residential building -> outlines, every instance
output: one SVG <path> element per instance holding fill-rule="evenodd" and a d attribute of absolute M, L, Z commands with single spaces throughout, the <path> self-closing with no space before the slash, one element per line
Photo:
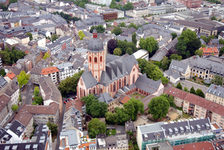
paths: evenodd
<path fill-rule="evenodd" d="M 202 48 L 202 47 L 199 49 L 203 51 L 203 56 L 211 56 L 209 55 L 217 56 L 218 58 L 219 54 L 219 51 L 217 47 L 206 47 Z"/>
<path fill-rule="evenodd" d="M 110 5 L 112 0 L 90 0 L 90 2 L 98 4 L 103 5 L 109 6 Z"/>
<path fill-rule="evenodd" d="M 0 95 L 0 103 L 1 101 L 0 106 L 0 125 L 3 126 L 6 122 L 10 116 L 11 115 L 9 115 L 11 111 L 12 111 L 10 105 L 11 107 L 10 102 L 10 97 L 4 94 L 2 95 Z"/>
<path fill-rule="evenodd" d="M 156 150 L 154 149 L 159 150 L 173 150 L 173 147 L 168 143 L 170 142 L 161 142 L 163 143 L 159 143 L 147 144 L 146 146 L 146 150 Z"/>
<path fill-rule="evenodd" d="M 195 117 L 202 118 L 206 118 L 208 117 L 211 121 L 212 122 L 216 122 L 220 127 L 224 128 L 224 106 L 211 101 L 193 94 L 183 91 L 173 87 L 171 87 L 164 92 L 169 95 L 174 96 L 175 102 L 179 107 L 181 103 L 181 105 L 183 109 L 183 113 L 184 112 L 191 115 Z M 176 103 L 177 102 L 179 103 Z"/>
<path fill-rule="evenodd" d="M 206 99 L 216 103 L 224 106 L 224 87 L 212 84 L 211 84 L 207 90 L 205 94 L 205 97 Z"/>
<path fill-rule="evenodd" d="M 41 71 L 41 76 L 50 77 L 52 81 L 56 84 L 59 83 L 59 69 L 56 67 L 46 67 L 48 68 L 43 68 Z"/>
<path fill-rule="evenodd" d="M 129 148 L 127 136 L 126 134 L 116 134 L 118 135 L 106 136 L 108 137 L 104 136 L 98 136 L 96 142 L 97 140 L 97 150 L 106 150 L 110 149 L 123 150 L 128 150 Z"/>
<path fill-rule="evenodd" d="M 133 56 L 134 54 L 135 59 L 144 59 L 148 61 L 149 57 L 148 51 L 142 49 L 140 50 L 139 50 L 132 54 Z"/>
<path fill-rule="evenodd" d="M 49 77 L 42 77 L 38 79 L 40 80 L 39 81 L 40 93 L 43 98 L 44 101 L 43 102 L 45 106 L 47 106 L 51 104 L 51 103 L 55 103 L 59 104 L 59 107 L 61 111 L 62 109 L 62 97 L 60 92 L 57 87 L 51 80 Z"/>
<path fill-rule="evenodd" d="M 214 134 L 211 128 L 213 126 L 211 126 L 209 118 L 204 118 L 206 119 L 195 119 L 183 120 L 175 122 L 161 122 L 139 126 L 137 126 L 137 140 L 138 146 L 140 150 L 145 150 L 147 145 L 150 144 L 163 143 L 167 141 L 173 146 L 176 145 L 191 143 L 202 141 L 205 141 L 214 138 Z"/>
<path fill-rule="evenodd" d="M 118 90 L 124 88 L 134 91 L 137 91 L 147 95 L 148 94 L 157 94 L 162 92 L 164 88 L 160 80 L 158 81 L 154 81 L 146 77 L 146 75 L 139 75 L 139 69 L 137 60 L 135 59 L 133 55 L 124 55 L 120 57 L 118 56 L 106 54 L 103 46 L 103 42 L 97 38 L 97 34 L 95 32 L 94 38 L 89 41 L 88 62 L 88 70 L 83 73 L 78 83 L 77 90 L 77 96 L 79 99 L 84 96 L 86 96 L 90 94 L 94 94 L 99 95 L 103 93 L 109 93 L 110 96 L 113 97 L 117 94 Z M 151 87 L 150 88 L 151 84 L 157 85 L 155 87 Z M 151 83 L 146 85 L 145 83 Z M 133 85 L 132 88 L 129 86 Z"/>
<path fill-rule="evenodd" d="M 189 79 L 191 74 L 190 74 L 191 72 L 190 67 L 189 65 L 184 63 L 180 61 L 174 60 L 172 60 L 168 70 L 164 72 L 164 76 L 168 78 L 171 81 L 169 82 L 176 83 L 180 80 L 185 79 Z"/>
<path fill-rule="evenodd" d="M 78 150 L 78 146 L 80 145 L 80 134 L 81 134 L 79 130 L 75 129 L 68 129 L 66 130 L 61 132 L 60 135 L 60 143 L 59 150 L 63 150 L 67 149 L 72 150 Z"/>
<path fill-rule="evenodd" d="M 185 5 L 186 7 L 191 8 L 196 8 L 201 7 L 202 1 L 203 0 L 176 0 L 179 2 Z"/>
<path fill-rule="evenodd" d="M 23 140 L 19 142 L 10 143 L 9 140 L 13 138 L 11 137 L 15 134 L 14 133 L 6 131 L 5 130 L 0 128 L 0 133 L 0 137 L 3 137 L 2 139 L 0 138 L 0 139 L 2 142 L 0 144 L 1 149 L 6 150 L 25 150 L 29 149 L 44 150 L 52 150 L 52 140 L 51 133 L 47 125 L 38 125 L 36 128 L 32 137 L 30 140 Z M 17 127 L 19 128 L 14 128 L 17 126 L 13 126 L 12 129 L 14 130 L 19 130 L 15 132 L 19 133 L 23 130 L 22 126 Z M 5 139 L 7 140 L 4 140 Z M 3 140 L 5 141 L 2 141 Z"/>

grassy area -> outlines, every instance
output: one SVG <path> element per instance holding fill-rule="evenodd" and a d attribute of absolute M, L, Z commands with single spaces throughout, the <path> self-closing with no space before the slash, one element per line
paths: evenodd
<path fill-rule="evenodd" d="M 107 136 L 116 135 L 116 129 L 108 129 L 106 132 L 106 134 Z"/>
<path fill-rule="evenodd" d="M 187 119 L 193 117 L 191 116 L 190 115 L 183 112 L 182 117 L 183 118 Z"/>
<path fill-rule="evenodd" d="M 136 92 L 130 95 L 132 98 L 138 99 L 142 99 L 146 97 L 145 96 L 140 94 Z"/>

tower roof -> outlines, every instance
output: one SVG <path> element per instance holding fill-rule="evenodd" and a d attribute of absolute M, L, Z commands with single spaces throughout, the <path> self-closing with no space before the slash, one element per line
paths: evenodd
<path fill-rule="evenodd" d="M 92 38 L 94 39 L 89 40 L 88 46 L 88 50 L 90 51 L 97 52 L 105 50 L 104 49 L 102 40 L 101 40 L 97 38 Z"/>

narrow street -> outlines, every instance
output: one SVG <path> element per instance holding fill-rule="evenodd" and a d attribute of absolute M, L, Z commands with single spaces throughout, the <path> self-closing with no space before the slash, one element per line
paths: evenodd
<path fill-rule="evenodd" d="M 21 95 L 23 104 L 32 104 L 32 98 L 34 90 L 34 85 L 30 80 L 27 85 L 26 84 L 23 91 L 21 91 Z"/>

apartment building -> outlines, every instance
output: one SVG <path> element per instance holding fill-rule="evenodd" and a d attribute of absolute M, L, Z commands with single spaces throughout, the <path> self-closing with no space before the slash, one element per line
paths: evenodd
<path fill-rule="evenodd" d="M 46 67 L 48 68 L 43 68 L 41 72 L 41 76 L 46 76 L 47 78 L 47 76 L 51 78 L 51 79 L 55 84 L 59 83 L 59 69 L 56 67 Z"/>
<path fill-rule="evenodd" d="M 198 96 L 197 95 L 186 92 L 173 87 L 171 87 L 165 91 L 165 93 L 174 97 L 175 101 L 174 101 L 177 105 L 182 106 L 184 112 L 191 115 L 195 117 L 202 118 L 206 118 L 208 117 L 211 121 L 212 122 L 216 122 L 220 127 L 224 128 L 224 106 L 214 102 Z M 179 101 L 178 102 L 178 103 L 175 102 Z"/>
<path fill-rule="evenodd" d="M 205 94 L 205 97 L 206 99 L 221 105 L 224 106 L 224 87 L 212 84 L 211 84 Z"/>
<path fill-rule="evenodd" d="M 214 133 L 213 133 L 209 118 L 204 118 L 206 119 L 196 119 L 182 120 L 175 122 L 160 122 L 152 124 L 148 124 L 139 126 L 137 126 L 137 143 L 140 150 L 145 150 L 148 144 L 149 145 L 150 144 L 163 143 L 168 141 L 172 146 L 203 141 L 205 141 L 213 138 L 214 137 Z"/>
<path fill-rule="evenodd" d="M 202 48 L 201 46 L 200 50 L 202 50 L 203 54 L 203 56 L 211 56 L 209 55 L 217 56 L 218 58 L 219 54 L 219 51 L 217 47 L 206 47 Z"/>
<path fill-rule="evenodd" d="M 191 8 L 197 8 L 201 6 L 202 2 L 202 0 L 176 0 L 179 2 L 185 5 L 186 7 Z"/>

